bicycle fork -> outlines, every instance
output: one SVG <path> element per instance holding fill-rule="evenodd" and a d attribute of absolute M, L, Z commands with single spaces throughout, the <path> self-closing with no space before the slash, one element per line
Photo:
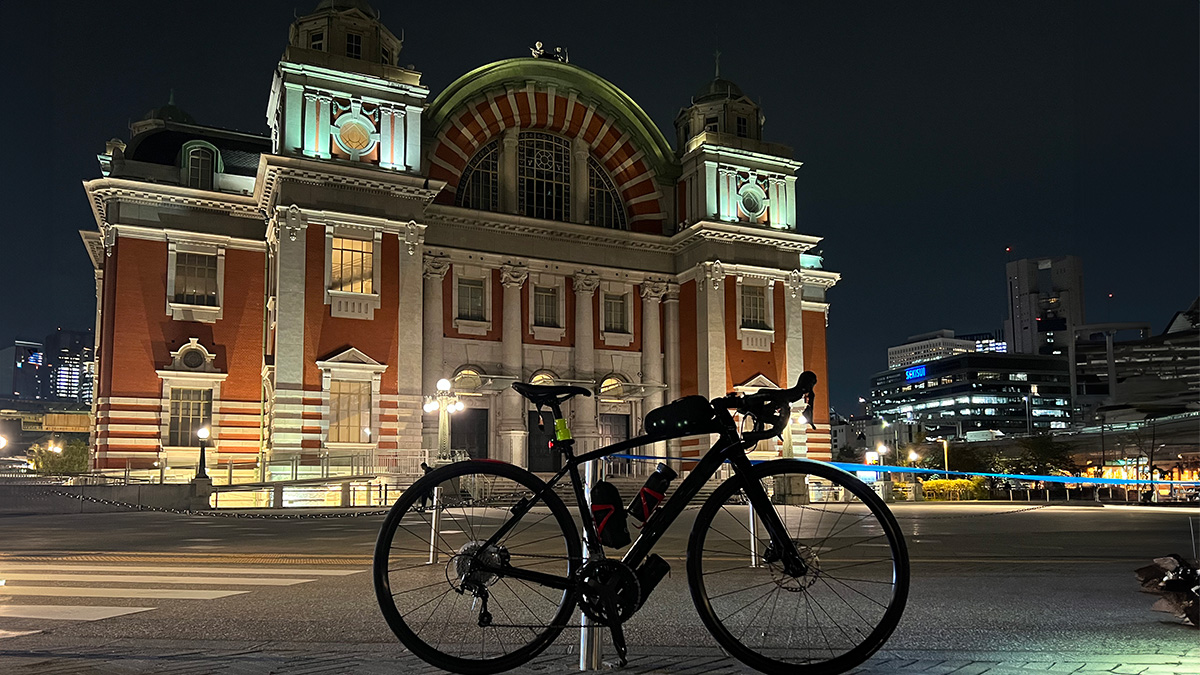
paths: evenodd
<path fill-rule="evenodd" d="M 769 536 L 769 545 L 763 556 L 763 560 L 768 563 L 778 561 L 782 563 L 784 573 L 796 578 L 806 575 L 809 569 L 782 521 L 762 484 L 751 476 L 752 464 L 743 452 L 734 454 L 728 458 L 736 473 L 744 481 L 743 489 L 756 515 L 761 518 Z"/>

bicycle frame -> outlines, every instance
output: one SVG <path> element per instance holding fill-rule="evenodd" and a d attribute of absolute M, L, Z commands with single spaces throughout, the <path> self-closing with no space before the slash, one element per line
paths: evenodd
<path fill-rule="evenodd" d="M 673 494 L 648 518 L 639 535 L 621 560 L 635 570 L 645 559 L 662 536 L 704 485 L 714 476 L 722 463 L 729 460 L 736 475 L 744 475 L 752 466 L 744 451 L 756 443 L 742 439 L 728 411 L 717 409 L 717 415 L 721 425 L 720 437 L 707 453 L 696 459 L 696 466 Z M 553 441 L 554 448 L 562 452 L 565 458 L 564 466 L 526 503 L 519 504 L 512 509 L 513 516 L 492 535 L 481 550 L 494 546 L 565 476 L 569 475 L 584 530 L 584 537 L 591 559 L 603 559 L 604 552 L 588 506 L 578 468 L 588 462 L 598 460 L 625 450 L 681 436 L 645 435 L 617 443 L 577 456 L 572 452 L 573 440 Z M 765 491 L 757 481 L 747 481 L 746 490 L 747 496 L 763 520 L 772 541 L 784 543 L 785 557 L 801 567 L 805 567 L 786 532 Z M 488 570 L 558 589 L 570 589 L 573 583 L 572 579 L 508 566 Z M 561 413 L 555 405 L 553 410 L 555 421 L 561 419 Z"/>

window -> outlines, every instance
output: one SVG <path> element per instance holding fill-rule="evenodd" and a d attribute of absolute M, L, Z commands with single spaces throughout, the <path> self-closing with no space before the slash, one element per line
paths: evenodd
<path fill-rule="evenodd" d="M 534 326 L 559 327 L 558 308 L 558 287 L 534 287 Z"/>
<path fill-rule="evenodd" d="M 628 230 L 624 206 L 612 181 L 603 168 L 595 158 L 588 156 L 589 187 L 589 211 L 587 223 L 611 229 Z"/>
<path fill-rule="evenodd" d="M 607 402 L 619 402 L 623 401 L 624 392 L 624 382 L 620 379 L 613 376 L 609 376 L 602 381 L 598 395 L 601 400 Z"/>
<path fill-rule="evenodd" d="M 188 152 L 187 161 L 188 165 L 187 176 L 187 186 L 204 190 L 213 190 L 214 154 L 210 148 L 202 147 L 193 147 Z"/>
<path fill-rule="evenodd" d="M 741 322 L 743 327 L 748 328 L 769 330 L 771 328 L 767 314 L 766 287 L 744 284 L 741 286 L 742 300 Z"/>
<path fill-rule="evenodd" d="M 626 310 L 627 296 L 611 294 L 605 293 L 603 297 L 604 311 L 604 330 L 607 332 L 628 333 L 628 324 L 626 318 Z"/>
<path fill-rule="evenodd" d="M 748 136 L 748 119 L 740 116 L 736 118 L 736 136 L 744 138 Z"/>
<path fill-rule="evenodd" d="M 373 293 L 373 241 L 334 237 L 332 241 L 330 285 L 331 290 L 355 293 L 369 294 Z"/>
<path fill-rule="evenodd" d="M 498 169 L 499 141 L 494 141 L 481 148 L 465 167 L 456 192 L 456 206 L 480 210 L 497 211 L 499 207 L 499 176 Z"/>
<path fill-rule="evenodd" d="M 170 415 L 168 439 L 168 445 L 175 447 L 199 447 L 199 439 L 196 433 L 201 427 L 211 426 L 212 389 L 171 388 L 169 402 Z"/>
<path fill-rule="evenodd" d="M 485 321 L 485 292 L 483 279 L 473 279 L 459 278 L 458 283 L 458 318 L 473 321 Z"/>
<path fill-rule="evenodd" d="M 362 59 L 362 37 L 363 36 L 351 33 L 347 33 L 346 38 L 346 56 L 351 58 L 358 59 Z"/>
<path fill-rule="evenodd" d="M 714 116 L 710 116 L 705 118 L 705 132 L 718 132 L 718 117 Z"/>
<path fill-rule="evenodd" d="M 570 177 L 571 155 L 570 143 L 566 139 L 540 132 L 520 133 L 518 144 L 518 170 L 517 183 L 518 211 L 525 216 L 549 220 L 570 221 Z"/>
<path fill-rule="evenodd" d="M 217 255 L 177 252 L 176 257 L 174 302 L 181 304 L 214 307 L 219 306 L 218 288 Z"/>
<path fill-rule="evenodd" d="M 381 62 L 386 65 L 392 65 L 392 59 L 391 52 L 388 48 L 384 47 L 381 50 Z"/>
<path fill-rule="evenodd" d="M 332 443 L 370 443 L 371 382 L 367 381 L 354 381 L 332 380 L 330 384 L 330 412 L 328 441 Z"/>
<path fill-rule="evenodd" d="M 309 49 L 323 51 L 324 49 L 324 32 L 314 32 L 309 34 Z"/>

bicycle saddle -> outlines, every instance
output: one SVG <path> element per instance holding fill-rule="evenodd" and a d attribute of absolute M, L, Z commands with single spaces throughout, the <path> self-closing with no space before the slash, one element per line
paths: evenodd
<path fill-rule="evenodd" d="M 564 401 L 576 395 L 592 396 L 592 392 L 588 389 L 582 387 L 566 385 L 537 385 L 519 382 L 514 382 L 511 387 L 524 397 L 535 403 L 557 399 Z"/>

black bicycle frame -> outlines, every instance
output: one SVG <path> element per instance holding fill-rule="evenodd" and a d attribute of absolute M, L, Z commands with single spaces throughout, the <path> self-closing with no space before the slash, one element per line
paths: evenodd
<path fill-rule="evenodd" d="M 720 437 L 707 453 L 696 459 L 696 465 L 674 494 L 649 517 L 637 538 L 623 557 L 622 562 L 635 570 L 674 521 L 725 461 L 730 461 L 736 475 L 744 475 L 752 466 L 744 451 L 755 443 L 741 438 L 728 412 L 718 409 L 718 417 L 721 423 Z M 612 455 L 627 449 L 679 437 L 675 436 L 645 435 L 617 443 L 577 456 L 572 452 L 573 440 L 553 442 L 553 447 L 563 453 L 566 464 L 527 502 L 519 504 L 512 509 L 512 515 L 479 550 L 486 550 L 497 544 L 562 477 L 569 474 L 583 526 L 590 559 L 604 558 L 603 548 L 590 513 L 578 469 L 580 465 Z M 771 506 L 766 490 L 756 481 L 746 481 L 745 492 L 761 518 L 772 541 L 781 543 L 784 555 L 803 568 L 803 564 L 775 510 Z M 560 590 L 570 588 L 573 582 L 568 578 L 507 566 L 488 570 Z M 554 409 L 555 419 L 562 417 L 560 410 Z"/>

